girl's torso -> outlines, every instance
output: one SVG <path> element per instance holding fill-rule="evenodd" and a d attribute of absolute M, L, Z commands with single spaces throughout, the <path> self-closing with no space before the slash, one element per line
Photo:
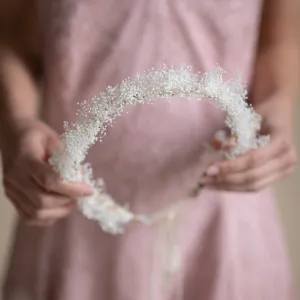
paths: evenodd
<path fill-rule="evenodd" d="M 229 72 L 229 78 L 241 72 L 246 82 L 250 81 L 258 29 L 261 4 L 258 0 L 54 0 L 36 0 L 39 5 L 38 15 L 30 31 L 35 38 L 41 29 L 43 36 L 43 47 L 35 46 L 33 37 L 28 44 L 29 51 L 42 62 L 43 78 L 43 118 L 60 133 L 63 122 L 75 120 L 76 103 L 96 95 L 106 87 L 146 69 L 164 64 L 191 64 L 195 71 L 208 71 L 219 65 Z M 184 291 L 183 299 L 230 300 L 293 299 L 288 266 L 271 194 L 269 190 L 256 194 L 240 194 L 212 191 L 204 189 L 198 198 L 183 209 L 179 243 L 182 261 L 180 278 Z M 102 233 L 98 225 L 75 213 L 52 228 L 38 229 L 19 225 L 10 267 L 5 286 L 5 299 L 55 300 L 100 299 L 118 300 L 131 299 L 148 299 L 149 274 L 153 274 L 155 288 L 159 287 L 162 266 L 159 255 L 153 264 L 150 255 L 157 237 L 155 228 L 132 225 L 121 237 L 112 237 Z M 199 180 L 202 168 L 206 165 L 203 146 L 224 123 L 224 115 L 205 102 L 176 101 L 157 101 L 153 106 L 141 105 L 125 108 L 129 113 L 121 116 L 102 142 L 91 149 L 89 156 L 96 174 L 104 178 L 111 194 L 120 202 L 128 203 L 133 211 L 149 212 L 166 202 L 187 196 L 191 186 Z M 171 299 L 178 287 L 174 285 L 165 296 L 155 299 Z"/>
<path fill-rule="evenodd" d="M 253 56 L 257 39 L 261 1 L 257 0 L 251 2 L 232 0 L 206 1 L 155 0 L 83 1 L 66 0 L 62 1 L 44 1 L 40 12 L 45 12 L 44 25 L 44 77 L 43 111 L 45 120 L 60 133 L 64 121 L 76 120 L 77 103 L 83 100 L 88 100 L 110 85 L 117 84 L 125 78 L 147 69 L 165 64 L 181 65 L 186 64 L 193 66 L 195 71 L 209 71 L 219 65 L 229 72 L 229 76 L 235 76 L 242 72 L 245 82 L 250 80 Z M 224 114 L 205 102 L 176 100 L 168 102 L 160 101 L 151 106 L 141 105 L 126 108 L 128 113 L 119 118 L 102 143 L 93 147 L 90 151 L 89 158 L 97 175 L 101 175 L 105 180 L 111 193 L 121 202 L 132 203 L 145 199 L 154 203 L 186 196 L 191 186 L 198 181 L 203 167 L 203 143 L 209 141 L 217 129 L 224 125 Z"/>

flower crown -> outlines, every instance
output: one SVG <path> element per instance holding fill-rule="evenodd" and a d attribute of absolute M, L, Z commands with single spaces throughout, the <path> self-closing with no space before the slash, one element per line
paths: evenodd
<path fill-rule="evenodd" d="M 105 91 L 88 102 L 84 101 L 80 106 L 77 115 L 79 120 L 73 124 L 64 123 L 65 132 L 61 137 L 63 145 L 63 149 L 55 151 L 49 162 L 64 180 L 85 182 L 94 188 L 94 194 L 88 197 L 80 198 L 78 202 L 80 210 L 87 218 L 98 221 L 103 230 L 112 234 L 122 233 L 125 225 L 132 221 L 138 221 L 146 224 L 150 224 L 169 215 L 170 208 L 160 211 L 152 216 L 136 215 L 125 207 L 118 205 L 105 189 L 105 183 L 101 178 L 93 180 L 92 167 L 88 164 L 82 164 L 91 145 L 105 136 L 107 126 L 111 125 L 117 116 L 121 115 L 125 106 L 129 104 L 134 105 L 140 103 L 144 104 L 176 96 L 184 98 L 206 99 L 210 100 L 227 113 L 226 124 L 236 139 L 235 145 L 225 153 L 229 157 L 234 157 L 256 148 L 267 142 L 268 137 L 256 135 L 260 128 L 261 118 L 246 101 L 247 97 L 246 91 L 239 80 L 223 81 L 224 70 L 218 67 L 215 71 L 204 73 L 192 73 L 192 67 L 182 67 L 178 68 L 163 66 L 162 68 L 154 69 L 124 80 L 121 84 L 107 87 Z"/>

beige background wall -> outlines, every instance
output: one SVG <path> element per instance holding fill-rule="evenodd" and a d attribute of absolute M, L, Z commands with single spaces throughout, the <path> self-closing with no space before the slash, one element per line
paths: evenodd
<path fill-rule="evenodd" d="M 280 183 L 277 187 L 279 199 L 279 206 L 290 251 L 296 279 L 296 283 L 300 291 L 300 203 L 299 199 L 300 191 L 300 170 L 299 166 L 294 175 Z M 0 187 L 0 266 L 0 274 L 2 274 L 8 251 L 8 245 L 10 241 L 10 234 L 13 222 L 13 211 L 9 203 L 4 199 L 2 190 Z M 300 111 L 298 108 L 298 122 L 297 120 L 295 135 L 300 132 Z M 300 156 L 300 134 L 296 137 L 298 152 Z"/>
<path fill-rule="evenodd" d="M 281 182 L 277 186 L 277 191 L 279 200 L 278 203 L 282 219 L 283 224 L 285 231 L 294 269 L 296 280 L 297 287 L 300 293 L 300 108 L 298 105 L 297 110 L 297 114 L 295 128 L 295 136 L 296 144 L 298 152 L 298 164 L 296 172 L 290 177 Z"/>

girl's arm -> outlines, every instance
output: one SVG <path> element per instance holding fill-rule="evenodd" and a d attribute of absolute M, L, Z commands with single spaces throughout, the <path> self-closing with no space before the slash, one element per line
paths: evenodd
<path fill-rule="evenodd" d="M 0 131 L 6 131 L 9 124 L 16 124 L 20 121 L 31 120 L 37 118 L 39 94 L 38 84 L 34 72 L 35 67 L 32 62 L 40 61 L 39 54 L 40 50 L 38 45 L 41 41 L 38 32 L 35 4 L 34 0 L 30 0 L 23 5 L 25 1 L 17 1 L 15 6 L 10 6 L 3 3 L 0 6 L 1 11 L 0 18 Z M 34 43 L 31 41 L 39 41 Z"/>
<path fill-rule="evenodd" d="M 250 99 L 255 109 L 263 118 L 262 131 L 271 137 L 269 144 L 232 160 L 218 162 L 206 170 L 206 174 L 202 180 L 202 184 L 218 189 L 237 192 L 249 192 L 258 191 L 267 187 L 279 179 L 290 174 L 294 169 L 297 158 L 293 137 L 293 118 L 295 100 L 300 83 L 299 72 L 299 37 L 300 37 L 298 20 L 300 16 L 299 7 L 299 0 L 265 0 L 260 29 L 260 36 L 250 92 Z"/>
<path fill-rule="evenodd" d="M 265 0 L 264 4 L 260 29 L 260 36 L 258 46 L 251 92 L 251 100 L 254 105 L 271 97 L 277 95 L 289 106 L 293 106 L 293 101 L 296 97 L 300 81 L 299 73 L 300 69 L 299 58 L 300 50 L 299 46 L 300 30 L 300 12 L 299 7 L 300 2 L 297 0 Z"/>

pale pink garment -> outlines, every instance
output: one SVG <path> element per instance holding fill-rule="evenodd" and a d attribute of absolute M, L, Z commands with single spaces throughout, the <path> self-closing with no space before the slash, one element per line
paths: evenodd
<path fill-rule="evenodd" d="M 164 63 L 178 65 L 184 63 L 192 65 L 196 71 L 210 71 L 218 64 L 228 71 L 231 76 L 242 73 L 246 82 L 250 80 L 261 9 L 261 0 L 61 0 L 44 2 L 41 11 L 46 30 L 45 51 L 44 110 L 46 121 L 60 133 L 64 120 L 75 120 L 76 103 L 99 93 L 108 85 L 112 85 L 135 73 Z M 267 190 L 255 194 L 239 194 L 204 190 L 198 199 L 187 204 L 181 213 L 180 232 L 180 242 L 183 261 L 180 277 L 184 300 L 294 300 L 290 270 L 274 203 L 272 192 Z M 42 229 L 27 227 L 19 223 L 5 287 L 5 300 L 149 300 L 149 274 L 153 271 L 156 279 L 154 286 L 159 289 L 161 270 L 159 259 L 151 261 L 150 257 L 157 232 L 155 228 L 138 225 L 130 225 L 123 236 L 116 237 L 103 233 L 97 223 L 85 219 L 78 211 L 52 228 Z M 197 182 L 204 164 L 203 143 L 209 141 L 217 129 L 223 126 L 223 115 L 206 102 L 176 101 L 161 101 L 149 106 L 128 107 L 129 114 L 120 117 L 103 142 L 91 149 L 89 157 L 97 175 L 104 177 L 109 191 L 119 202 L 128 203 L 134 212 L 151 212 L 163 204 L 181 198 L 186 198 L 191 186 Z M 174 299 L 178 286 L 178 282 L 162 295 L 154 291 L 156 300 Z"/>

